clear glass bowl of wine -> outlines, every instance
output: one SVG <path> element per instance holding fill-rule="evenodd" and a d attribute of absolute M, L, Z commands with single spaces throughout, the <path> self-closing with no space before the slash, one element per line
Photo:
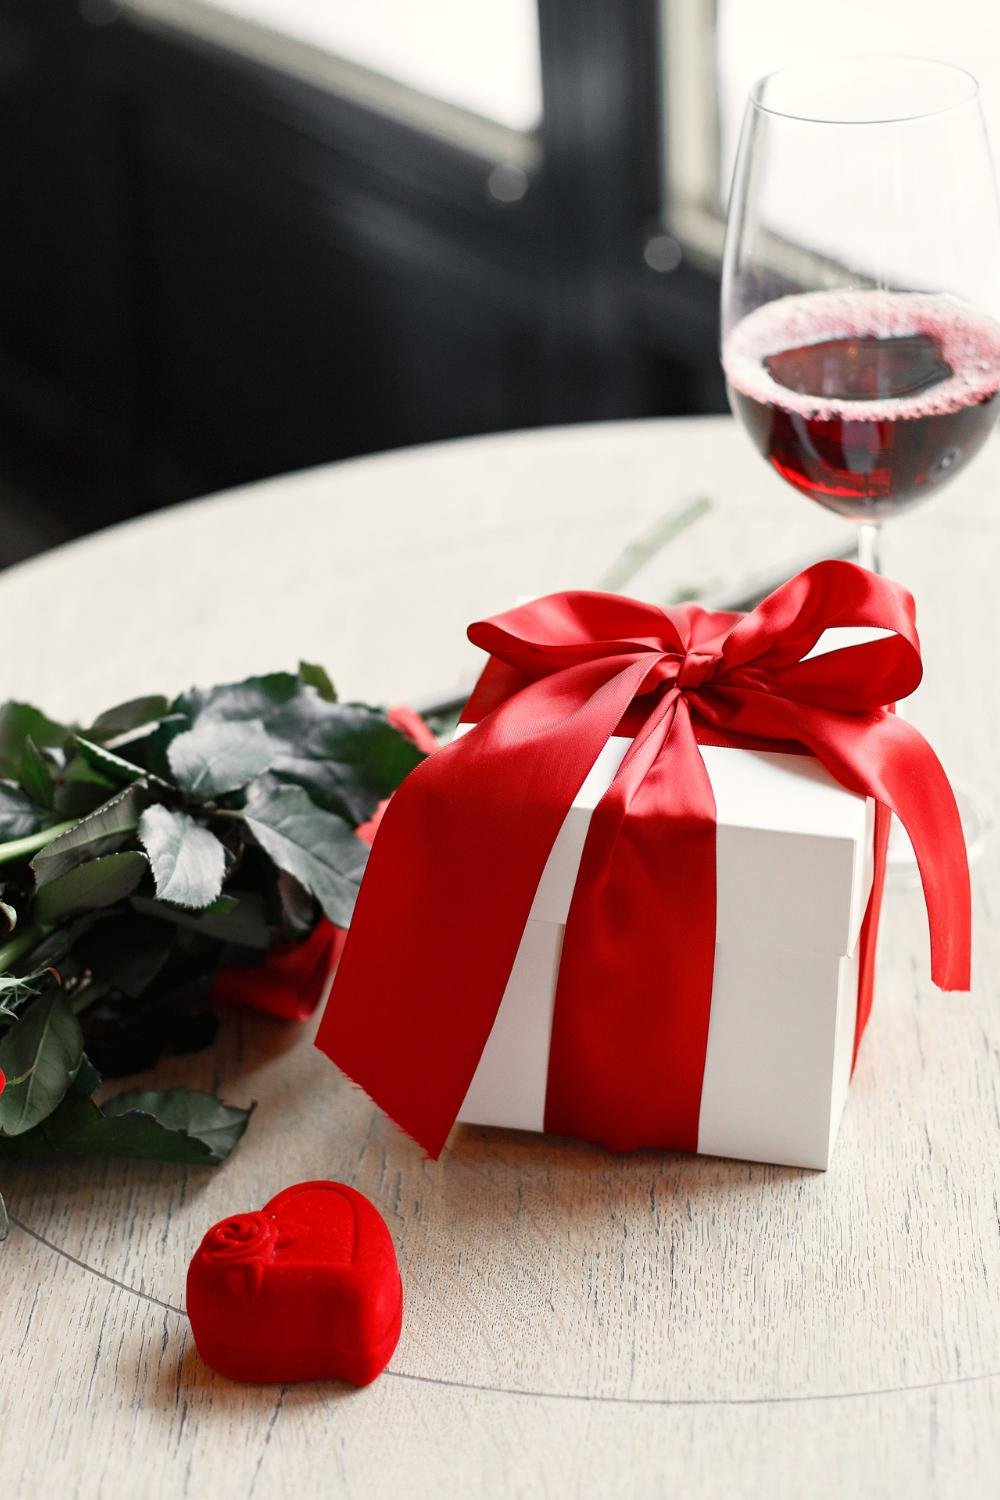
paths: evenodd
<path fill-rule="evenodd" d="M 748 101 L 730 198 L 722 290 L 722 361 L 732 410 L 762 456 L 796 491 L 858 525 L 861 563 L 879 570 L 881 524 L 934 496 L 970 463 L 990 437 L 1000 413 L 1000 216 L 996 175 L 975 79 L 961 69 L 930 60 L 899 57 L 852 57 L 778 71 L 757 83 Z M 989 822 L 983 800 L 959 788 L 970 856 L 980 848 Z M 896 884 L 916 878 L 911 854 L 898 831 L 890 858 Z"/>

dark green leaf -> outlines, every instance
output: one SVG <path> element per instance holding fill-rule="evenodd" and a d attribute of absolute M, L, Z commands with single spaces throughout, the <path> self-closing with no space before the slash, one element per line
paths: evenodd
<path fill-rule="evenodd" d="M 276 748 L 275 771 L 285 780 L 306 787 L 313 801 L 357 824 L 370 818 L 379 801 L 388 796 L 423 757 L 410 740 L 395 728 L 383 712 L 360 705 L 342 705 L 326 700 L 314 685 L 287 674 L 275 674 L 205 691 L 191 690 L 173 706 L 199 722 L 259 720 Z"/>
<path fill-rule="evenodd" d="M 228 894 L 224 894 L 215 899 L 199 916 L 222 916 L 234 911 L 240 904 L 240 898 Z"/>
<path fill-rule="evenodd" d="M 0 781 L 0 842 L 6 842 L 25 837 L 38 832 L 45 822 L 45 815 L 22 790 L 9 781 Z"/>
<path fill-rule="evenodd" d="M 259 719 L 235 721 L 202 719 L 195 727 L 172 740 L 167 752 L 171 770 L 178 784 L 194 797 L 209 799 L 242 788 L 270 767 L 276 750 Z"/>
<path fill-rule="evenodd" d="M 91 929 L 104 914 L 99 911 L 80 916 L 48 933 L 31 949 L 30 960 L 34 970 L 39 971 L 51 967 L 62 973 L 66 962 L 80 937 Z"/>
<path fill-rule="evenodd" d="M 125 786 L 144 779 L 161 787 L 170 787 L 168 783 L 152 773 L 79 734 L 74 734 L 72 744 L 91 768 L 118 785 Z"/>
<path fill-rule="evenodd" d="M 149 857 L 159 900 L 195 910 L 207 908 L 220 894 L 225 873 L 225 848 L 215 836 L 186 813 L 172 811 L 160 804 L 146 809 L 141 818 L 138 836 Z"/>
<path fill-rule="evenodd" d="M 137 730 L 112 737 L 103 743 L 105 748 L 169 783 L 171 776 L 166 750 L 173 738 L 188 729 L 187 719 L 181 714 L 167 714 L 163 718 L 141 727 Z"/>
<path fill-rule="evenodd" d="M 259 783 L 251 785 L 243 815 L 254 837 L 278 867 L 287 871 L 314 895 L 331 921 L 344 928 L 349 924 L 368 850 L 344 820 L 315 806 L 299 786 L 269 786 Z"/>
<path fill-rule="evenodd" d="M 141 814 L 153 799 L 153 794 L 145 783 L 137 782 L 114 796 L 36 854 L 32 862 L 37 886 L 42 887 L 88 860 L 116 852 L 135 839 Z"/>
<path fill-rule="evenodd" d="M 337 700 L 337 695 L 332 682 L 326 670 L 320 665 L 300 660 L 299 665 L 299 678 L 306 684 L 315 688 L 321 699 L 334 704 Z"/>
<path fill-rule="evenodd" d="M 173 935 L 166 925 L 128 909 L 104 918 L 76 945 L 76 955 L 82 966 L 113 989 L 133 998 L 141 996 L 162 970 L 173 948 Z"/>
<path fill-rule="evenodd" d="M 257 719 L 280 750 L 287 751 L 297 745 L 305 755 L 313 753 L 307 743 L 313 733 L 340 712 L 337 706 L 324 701 L 315 689 L 290 673 L 279 673 L 205 691 L 193 690 L 179 699 L 175 707 L 188 714 L 192 721 L 238 723 Z"/>
<path fill-rule="evenodd" d="M 125 851 L 90 860 L 62 874 L 38 890 L 34 899 L 32 914 L 34 919 L 44 925 L 55 925 L 71 915 L 109 906 L 129 895 L 141 881 L 148 868 L 146 856 L 138 851 Z"/>
<path fill-rule="evenodd" d="M 101 1076 L 88 1057 L 84 1054 L 72 1085 L 73 1091 L 88 1097 L 92 1095 L 101 1082 Z"/>
<path fill-rule="evenodd" d="M 388 797 L 415 766 L 425 758 L 423 753 L 392 725 L 384 713 L 360 705 L 333 705 L 293 741 L 284 744 L 272 767 L 276 777 L 303 786 L 313 801 L 331 812 L 339 812 L 356 825 L 371 817 L 379 802 Z"/>
<path fill-rule="evenodd" d="M 223 897 L 204 912 L 195 913 L 142 896 L 133 896 L 131 903 L 132 909 L 168 924 L 228 944 L 265 951 L 271 945 L 273 934 L 266 920 L 263 898 L 256 892 L 240 892 L 235 900 Z"/>
<path fill-rule="evenodd" d="M 117 784 L 95 770 L 80 755 L 74 755 L 69 762 L 56 789 L 54 806 L 57 814 L 62 818 L 74 817 L 81 818 L 95 810 L 117 791 Z"/>
<path fill-rule="evenodd" d="M 306 691 L 297 676 L 289 673 L 274 673 L 208 689 L 193 688 L 178 697 L 171 706 L 173 711 L 184 714 L 192 725 L 201 718 L 232 721 L 259 719 L 268 730 L 272 718 Z"/>
<path fill-rule="evenodd" d="M 127 758 L 169 783 L 171 774 L 167 753 L 170 744 L 177 735 L 187 731 L 190 726 L 188 717 L 180 712 L 167 714 L 149 733 L 143 733 L 128 742 L 127 746 L 120 745 L 120 753 L 127 754 Z"/>
<path fill-rule="evenodd" d="M 22 788 L 36 805 L 47 810 L 52 810 L 54 798 L 54 787 L 51 773 L 48 763 L 29 734 L 23 748 L 18 776 Z"/>
<path fill-rule="evenodd" d="M 166 697 L 161 695 L 149 695 L 130 700 L 105 711 L 96 718 L 88 731 L 88 738 L 92 740 L 105 740 L 157 722 L 169 712 L 169 703 Z"/>
<path fill-rule="evenodd" d="M 110 1099 L 101 1109 L 79 1091 L 70 1091 L 53 1114 L 29 1134 L 11 1140 L 0 1137 L 0 1156 L 36 1159 L 59 1155 L 82 1157 L 108 1156 L 214 1166 L 225 1159 L 244 1133 L 251 1111 L 226 1106 L 210 1095 L 177 1088 L 165 1093 L 137 1092 Z"/>
<path fill-rule="evenodd" d="M 22 1079 L 8 1085 L 0 1096 L 0 1134 L 12 1136 L 22 1135 L 49 1115 L 64 1097 L 80 1065 L 83 1043 L 80 1026 L 59 990 L 51 990 L 35 1000 L 0 1040 L 0 1067 L 9 1079 Z"/>
<path fill-rule="evenodd" d="M 224 1105 L 211 1094 L 179 1088 L 163 1092 L 151 1091 L 130 1091 L 105 1102 L 104 1111 L 109 1118 L 120 1118 L 135 1110 L 151 1116 L 165 1129 L 190 1137 L 208 1147 L 216 1163 L 225 1159 L 244 1133 L 251 1111 Z"/>
<path fill-rule="evenodd" d="M 17 776 L 26 738 L 30 735 L 36 745 L 47 748 L 62 748 L 65 744 L 70 732 L 66 727 L 51 720 L 39 710 L 30 705 L 9 700 L 0 707 L 0 773 L 11 776 Z"/>

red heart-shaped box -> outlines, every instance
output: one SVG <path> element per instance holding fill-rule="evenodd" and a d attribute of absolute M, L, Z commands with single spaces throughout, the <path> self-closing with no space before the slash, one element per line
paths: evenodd
<path fill-rule="evenodd" d="M 383 1219 L 367 1199 L 349 1186 L 331 1181 L 311 1181 L 288 1187 L 257 1213 L 235 1214 L 210 1228 L 190 1264 L 187 1281 L 187 1309 L 198 1351 L 207 1364 L 229 1378 L 263 1384 L 318 1379 L 343 1379 L 358 1385 L 368 1384 L 384 1369 L 398 1342 L 402 1315 L 402 1289 L 393 1242 Z"/>

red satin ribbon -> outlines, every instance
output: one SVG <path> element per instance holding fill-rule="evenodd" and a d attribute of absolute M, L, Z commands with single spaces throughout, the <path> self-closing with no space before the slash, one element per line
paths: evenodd
<path fill-rule="evenodd" d="M 912 598 L 903 588 L 846 562 L 829 561 L 805 570 L 743 617 L 686 605 L 665 610 L 614 595 L 576 592 L 552 595 L 470 627 L 469 638 L 493 657 L 465 713 L 477 726 L 417 767 L 390 802 L 375 844 L 317 1044 L 432 1156 L 440 1154 L 491 1031 L 546 859 L 563 820 L 605 742 L 622 726 L 635 736 L 613 782 L 593 814 L 568 919 L 558 982 L 549 1067 L 545 1128 L 628 1149 L 645 1144 L 695 1150 L 713 980 L 716 898 L 714 801 L 696 737 L 806 748 L 849 790 L 875 798 L 900 815 L 916 851 L 929 918 L 933 981 L 945 990 L 969 987 L 970 887 L 962 831 L 953 795 L 937 758 L 918 732 L 887 708 L 913 691 L 922 675 Z M 881 627 L 886 637 L 804 659 L 826 629 L 847 626 Z"/>

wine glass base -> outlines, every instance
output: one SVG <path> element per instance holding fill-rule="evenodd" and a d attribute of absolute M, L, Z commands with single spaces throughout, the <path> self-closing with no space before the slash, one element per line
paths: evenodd
<path fill-rule="evenodd" d="M 982 796 L 961 782 L 952 783 L 960 815 L 969 863 L 974 864 L 981 856 L 994 828 L 993 810 Z M 888 846 L 886 874 L 886 884 L 889 889 L 909 889 L 920 885 L 919 873 L 911 842 L 899 818 L 893 817 Z"/>

